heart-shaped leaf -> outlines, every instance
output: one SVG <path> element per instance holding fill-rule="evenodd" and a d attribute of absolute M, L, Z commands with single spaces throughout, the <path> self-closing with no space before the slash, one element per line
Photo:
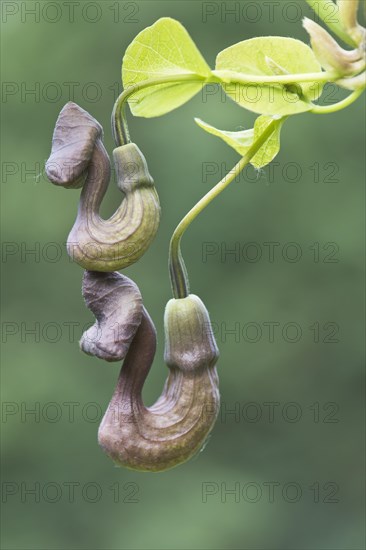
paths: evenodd
<path fill-rule="evenodd" d="M 322 69 L 313 52 L 307 45 L 296 39 L 280 37 L 258 37 L 238 43 L 220 52 L 217 57 L 215 75 L 222 78 L 222 80 L 231 81 L 228 77 L 229 71 L 246 75 L 273 76 L 278 73 L 278 68 L 290 74 L 321 73 Z M 311 102 L 318 98 L 321 92 L 322 86 L 316 82 L 308 82 L 299 84 L 276 84 L 270 85 L 250 83 L 246 84 L 223 84 L 224 91 L 235 101 L 247 109 L 260 114 L 284 116 L 309 111 L 312 107 Z"/>
<path fill-rule="evenodd" d="M 161 18 L 156 23 L 140 32 L 128 47 L 123 58 L 122 71 L 122 79 L 124 89 L 147 80 L 172 76 L 176 77 L 190 75 L 192 80 L 174 83 L 170 82 L 149 87 L 139 91 L 130 97 L 129 102 L 132 113 L 137 116 L 152 117 L 163 115 L 183 104 L 200 91 L 206 78 L 210 76 L 211 71 L 186 30 L 178 21 L 170 18 Z"/>
<path fill-rule="evenodd" d="M 242 156 L 244 155 L 253 143 L 254 133 L 254 129 L 245 130 L 239 131 L 228 131 L 220 130 L 211 125 L 210 125 L 198 118 L 194 118 L 195 122 L 203 129 L 207 132 L 220 138 L 233 148 Z"/>
<path fill-rule="evenodd" d="M 220 130 L 212 126 L 197 118 L 195 118 L 196 123 L 207 132 L 220 138 L 237 151 L 241 156 L 245 155 L 253 144 L 259 137 L 273 120 L 273 117 L 261 116 L 256 119 L 253 129 L 245 130 L 234 132 Z M 280 133 L 284 120 L 279 119 L 275 130 L 250 161 L 253 166 L 258 169 L 264 166 L 272 161 L 278 153 L 280 149 Z"/>
<path fill-rule="evenodd" d="M 251 164 L 256 168 L 260 168 L 270 163 L 277 155 L 280 149 L 280 134 L 285 118 L 278 120 L 276 128 L 267 141 L 263 145 L 252 159 Z M 272 121 L 273 117 L 261 116 L 256 119 L 254 126 L 254 140 L 255 142 Z"/>

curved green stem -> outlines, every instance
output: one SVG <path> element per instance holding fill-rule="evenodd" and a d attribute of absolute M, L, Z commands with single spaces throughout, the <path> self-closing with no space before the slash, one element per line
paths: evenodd
<path fill-rule="evenodd" d="M 130 142 L 130 137 L 125 112 L 125 107 L 128 99 L 136 93 L 146 88 L 162 84 L 187 82 L 192 81 L 205 82 L 207 78 L 194 74 L 182 74 L 178 75 L 172 75 L 146 80 L 130 86 L 124 90 L 116 100 L 112 113 L 111 121 L 113 137 L 117 146 L 123 145 Z"/>
<path fill-rule="evenodd" d="M 292 84 L 310 82 L 314 82 L 323 83 L 338 80 L 341 76 L 335 71 L 308 73 L 285 74 L 277 75 L 253 75 L 227 70 L 215 70 L 211 72 L 216 78 L 215 82 L 222 82 L 226 84 L 241 84 L 245 85 L 254 84 L 262 85 L 277 84 Z"/>
<path fill-rule="evenodd" d="M 117 146 L 123 145 L 130 142 L 130 138 L 125 113 L 125 107 L 128 99 L 136 93 L 146 88 L 163 84 L 178 84 L 182 82 L 199 82 L 203 84 L 213 83 L 236 84 L 255 84 L 259 85 L 280 84 L 293 84 L 297 82 L 318 82 L 320 83 L 334 81 L 340 78 L 339 74 L 334 72 L 302 73 L 298 74 L 274 75 L 252 75 L 234 72 L 235 71 L 212 71 L 210 77 L 205 77 L 195 74 L 180 74 L 154 78 L 142 81 L 125 89 L 120 95 L 115 102 L 112 114 L 112 133 Z"/>
<path fill-rule="evenodd" d="M 277 119 L 272 121 L 247 152 L 234 167 L 225 177 L 202 198 L 198 202 L 186 215 L 181 221 L 174 232 L 170 242 L 169 259 L 169 269 L 173 294 L 174 298 L 183 298 L 188 296 L 189 292 L 189 283 L 187 273 L 181 252 L 180 247 L 181 238 L 191 223 L 202 211 L 215 198 L 230 184 L 245 167 L 268 139 L 275 130 L 278 124 L 284 122 Z"/>
<path fill-rule="evenodd" d="M 326 106 L 318 105 L 314 105 L 310 112 L 316 114 L 327 114 L 334 113 L 343 109 L 347 107 L 357 100 L 362 94 L 366 90 L 363 88 L 353 92 L 344 99 L 332 105 Z"/>

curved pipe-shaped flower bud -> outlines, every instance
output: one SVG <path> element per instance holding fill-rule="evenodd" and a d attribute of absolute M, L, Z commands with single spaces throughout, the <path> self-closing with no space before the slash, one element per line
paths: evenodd
<path fill-rule="evenodd" d="M 170 371 L 161 396 L 153 406 L 147 407 L 143 404 L 142 397 L 143 386 L 154 359 L 156 348 L 156 332 L 152 321 L 144 307 L 140 324 L 131 343 L 120 373 L 116 389 L 99 428 L 98 441 L 105 452 L 118 464 L 132 469 L 157 472 L 171 468 L 189 459 L 201 449 L 216 420 L 219 408 L 218 378 L 215 366 L 218 358 L 218 351 L 213 335 L 207 310 L 199 298 L 190 294 L 187 298 L 169 301 L 165 315 L 166 350 L 165 357 Z M 87 300 L 87 305 L 93 304 L 100 294 L 105 308 L 109 309 L 108 299 L 113 302 L 116 314 L 120 311 L 123 317 L 118 322 L 120 329 L 124 320 L 123 307 L 119 307 L 123 291 L 121 287 L 114 292 L 105 293 L 110 281 L 102 282 L 108 275 L 90 272 L 84 285 L 84 295 L 89 293 L 92 285 L 92 292 Z M 128 329 L 129 336 L 132 331 Z"/>
<path fill-rule="evenodd" d="M 160 220 L 160 207 L 158 197 L 144 157 L 137 145 L 132 143 L 116 148 L 113 153 L 119 189 L 125 194 L 125 198 L 114 214 L 107 220 L 102 219 L 99 214 L 100 205 L 108 187 L 110 178 L 110 161 L 101 139 L 102 128 L 88 113 L 73 103 L 68 103 L 61 112 L 55 128 L 51 155 L 46 164 L 47 175 L 52 182 L 70 188 L 78 187 L 84 180 L 76 221 L 68 237 L 67 248 L 70 256 L 86 270 L 109 272 L 124 268 L 136 262 L 146 251 L 156 234 Z"/>
<path fill-rule="evenodd" d="M 335 70 L 342 76 L 353 75 L 365 69 L 365 59 L 364 52 L 360 49 L 356 49 L 349 51 L 343 49 L 339 45 L 327 31 L 315 22 L 305 17 L 303 20 L 303 26 L 310 36 L 311 44 L 312 48 L 322 67 L 328 70 Z"/>
<path fill-rule="evenodd" d="M 116 272 L 104 273 L 85 271 L 83 279 L 83 296 L 86 304 L 96 318 L 94 325 L 85 331 L 80 341 L 80 348 L 87 354 L 96 356 L 107 361 L 118 361 L 124 359 L 142 319 L 143 306 L 140 292 L 136 284 L 130 279 Z"/>
<path fill-rule="evenodd" d="M 69 253 L 76 262 L 86 269 L 98 271 L 112 271 L 124 268 L 134 263 L 145 253 L 155 236 L 160 222 L 160 205 L 153 181 L 148 171 L 145 159 L 137 145 L 130 143 L 115 149 L 113 153 L 119 189 L 125 193 L 125 197 L 117 211 L 107 220 L 102 220 L 99 215 L 100 205 L 109 182 L 108 156 L 102 144 L 98 142 L 96 146 L 88 175 L 81 194 L 78 213 L 75 223 L 69 235 L 67 245 Z"/>

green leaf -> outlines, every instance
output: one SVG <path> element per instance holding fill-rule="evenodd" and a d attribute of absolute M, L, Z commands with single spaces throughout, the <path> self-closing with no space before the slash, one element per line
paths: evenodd
<path fill-rule="evenodd" d="M 219 137 L 238 152 L 243 157 L 253 144 L 272 121 L 273 117 L 261 116 L 256 119 L 255 124 L 253 129 L 234 132 L 220 130 L 206 123 L 200 119 L 195 118 L 195 122 L 204 130 L 213 135 Z M 253 166 L 258 169 L 264 166 L 272 161 L 278 153 L 280 149 L 280 133 L 284 120 L 278 120 L 277 128 L 256 154 L 250 161 Z"/>
<path fill-rule="evenodd" d="M 178 21 L 170 18 L 161 18 L 151 26 L 140 32 L 128 47 L 123 58 L 122 71 L 122 79 L 124 89 L 147 80 L 172 76 L 193 79 L 182 83 L 173 83 L 161 84 L 140 90 L 130 97 L 129 102 L 132 113 L 137 116 L 148 117 L 160 116 L 182 105 L 201 90 L 204 80 L 211 75 L 211 71 L 186 30 Z"/>
<path fill-rule="evenodd" d="M 263 145 L 252 159 L 251 164 L 256 168 L 260 168 L 270 163 L 277 155 L 280 149 L 280 135 L 284 119 L 283 120 L 279 120 L 275 130 L 269 138 Z M 254 140 L 255 142 L 258 138 L 272 121 L 273 117 L 261 116 L 256 119 L 254 127 Z"/>
<path fill-rule="evenodd" d="M 254 133 L 254 129 L 233 132 L 220 130 L 206 123 L 198 118 L 194 118 L 195 122 L 203 129 L 207 132 L 211 134 L 219 137 L 238 152 L 241 156 L 245 156 L 244 155 L 253 143 Z"/>
<path fill-rule="evenodd" d="M 238 43 L 220 52 L 217 57 L 215 75 L 227 81 L 227 71 L 249 75 L 262 75 L 273 76 L 277 71 L 273 68 L 277 66 L 290 74 L 307 73 L 320 73 L 322 69 L 313 52 L 307 45 L 297 39 L 278 37 L 260 37 Z M 319 83 L 312 82 L 297 84 L 277 84 L 271 85 L 253 84 L 223 84 L 224 91 L 235 101 L 247 109 L 260 114 L 284 116 L 304 112 L 312 108 L 311 102 L 319 97 L 322 87 Z"/>

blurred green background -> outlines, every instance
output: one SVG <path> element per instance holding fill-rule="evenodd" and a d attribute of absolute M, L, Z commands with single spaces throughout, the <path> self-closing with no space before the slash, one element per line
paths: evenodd
<path fill-rule="evenodd" d="M 276 34 L 307 40 L 300 18 L 311 13 L 304 2 L 207 2 L 194 1 L 82 2 L 2 2 L 3 95 L 2 100 L 2 222 L 3 226 L 2 287 L 2 435 L 3 463 L 2 544 L 3 549 L 332 549 L 364 548 L 363 468 L 364 464 L 363 383 L 364 333 L 364 98 L 343 112 L 327 116 L 301 115 L 285 124 L 278 163 L 257 173 L 249 170 L 201 215 L 184 237 L 183 248 L 193 291 L 201 297 L 211 313 L 221 354 L 218 366 L 223 409 L 205 450 L 187 464 L 162 474 L 139 473 L 115 467 L 97 446 L 98 423 L 113 392 L 119 368 L 81 354 L 77 343 L 85 325 L 93 321 L 81 298 L 81 268 L 69 261 L 63 246 L 76 215 L 78 192 L 54 188 L 46 179 L 42 168 L 49 154 L 54 123 L 62 106 L 71 98 L 102 122 L 108 152 L 114 149 L 108 120 L 119 88 L 122 53 L 137 33 L 162 16 L 172 16 L 183 23 L 212 67 L 216 53 L 234 43 L 254 36 Z M 160 119 L 129 119 L 132 137 L 144 152 L 159 193 L 163 212 L 159 235 L 143 259 L 125 272 L 138 283 L 159 334 L 159 350 L 143 394 L 148 405 L 156 401 L 167 373 L 163 360 L 163 310 L 171 295 L 167 269 L 168 242 L 175 226 L 188 209 L 236 163 L 238 156 L 223 143 L 199 129 L 192 120 L 195 115 L 222 129 L 249 128 L 254 117 L 221 95 L 212 89 Z M 113 184 L 103 205 L 103 215 L 111 215 L 121 199 Z M 338 93 L 330 86 L 324 101 L 336 101 Z"/>

